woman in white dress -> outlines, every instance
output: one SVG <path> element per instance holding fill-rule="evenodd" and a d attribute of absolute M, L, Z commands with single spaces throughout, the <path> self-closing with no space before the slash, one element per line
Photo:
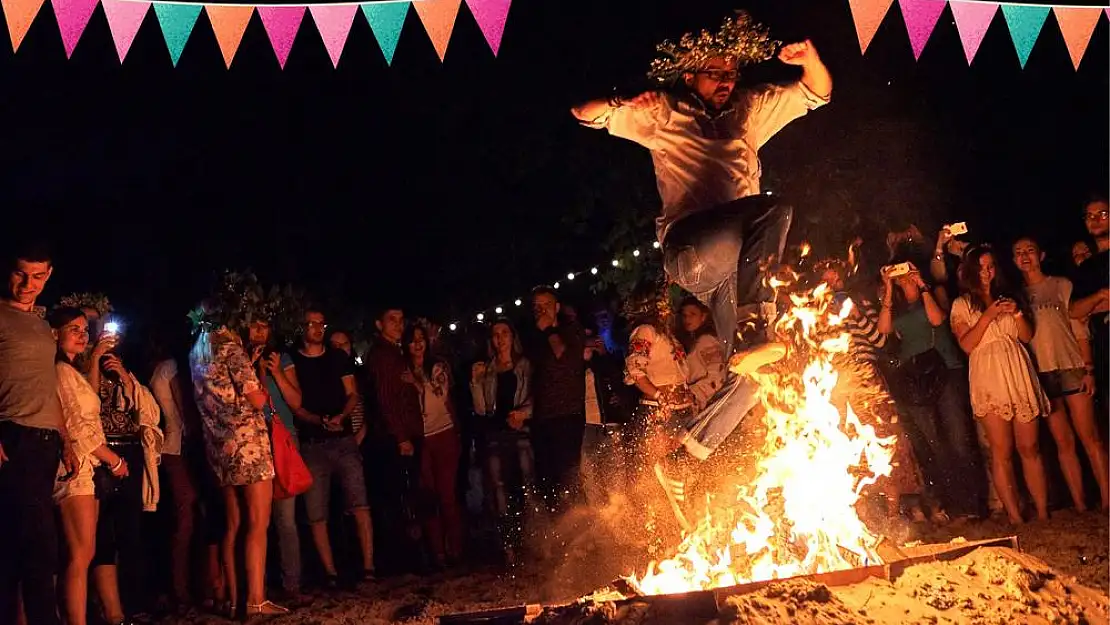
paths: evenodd
<path fill-rule="evenodd" d="M 1106 453 L 1096 417 L 1093 397 L 1095 392 L 1094 366 L 1090 356 L 1089 332 L 1085 321 L 1071 319 L 1069 308 L 1073 290 L 1071 281 L 1062 277 L 1045 275 L 1042 269 L 1044 254 L 1037 241 L 1030 237 L 1022 237 L 1013 244 L 1014 261 L 1022 275 L 1026 294 L 1034 315 L 1035 333 L 1030 344 L 1036 363 L 1042 386 L 1050 400 L 1052 409 L 1048 421 L 1058 449 L 1059 461 L 1077 511 L 1086 510 L 1080 462 L 1076 453 L 1075 434 L 1079 437 L 1091 465 L 1100 490 L 1102 509 L 1106 510 L 1110 504 L 1108 485 L 1110 478 Z"/>
<path fill-rule="evenodd" d="M 129 474 L 128 464 L 107 445 L 101 422 L 101 403 L 97 392 L 75 366 L 75 359 L 84 353 L 90 341 L 88 320 L 79 308 L 63 307 L 54 310 L 48 318 L 57 340 L 58 352 L 56 367 L 59 394 L 69 436 L 78 459 L 78 470 L 67 477 L 60 468 L 53 497 L 60 508 L 63 530 L 68 549 L 68 558 L 61 578 L 64 614 L 69 625 L 84 625 L 87 621 L 87 602 L 89 570 L 96 548 L 96 532 L 99 508 L 93 476 L 95 467 L 102 466 L 116 478 L 123 478 Z M 91 352 L 90 361 L 95 364 L 116 345 L 114 337 L 108 335 L 98 342 Z M 107 614 L 112 623 L 122 620 L 122 614 Z"/>
<path fill-rule="evenodd" d="M 1023 344 L 1032 340 L 1033 327 L 1006 286 L 996 267 L 995 255 L 986 246 L 972 249 L 962 261 L 959 272 L 961 296 L 954 302 L 951 313 L 951 325 L 961 347 L 969 356 L 969 372 L 972 410 L 976 418 L 982 421 L 989 444 L 991 476 L 1010 522 L 1022 523 L 1013 465 L 1013 454 L 1015 446 L 1022 463 L 1024 477 L 1040 519 L 1047 519 L 1047 487 L 1044 466 L 1038 442 L 1038 417 L 1050 414 L 1049 401 L 1040 385 L 1031 359 Z"/>

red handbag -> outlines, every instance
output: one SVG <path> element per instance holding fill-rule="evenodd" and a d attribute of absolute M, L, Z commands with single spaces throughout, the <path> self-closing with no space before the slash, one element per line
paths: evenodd
<path fill-rule="evenodd" d="M 274 414 L 271 419 L 272 425 L 272 432 L 271 436 L 273 452 L 273 457 L 276 476 L 273 482 L 274 493 L 273 498 L 277 500 L 292 498 L 305 492 L 312 486 L 313 478 L 311 473 L 295 446 L 292 437 L 278 415 Z"/>

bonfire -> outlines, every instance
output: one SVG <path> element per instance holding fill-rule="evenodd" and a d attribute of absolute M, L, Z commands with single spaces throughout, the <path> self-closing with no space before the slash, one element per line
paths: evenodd
<path fill-rule="evenodd" d="M 625 578 L 641 595 L 660 595 L 731 586 L 751 582 L 831 572 L 883 563 L 876 549 L 882 539 L 868 530 L 855 509 L 863 490 L 891 472 L 895 437 L 879 438 L 873 426 L 861 423 L 849 405 L 842 415 L 831 399 L 838 380 L 833 358 L 848 351 L 850 340 L 842 325 L 853 308 L 852 300 L 836 301 L 824 283 L 811 291 L 789 295 L 793 307 L 772 328 L 778 339 L 788 344 L 788 358 L 753 375 L 759 383 L 762 408 L 747 418 L 762 418 L 767 436 L 758 454 L 754 478 L 707 497 L 704 511 L 692 530 L 686 533 L 672 558 L 649 564 L 645 573 Z"/>

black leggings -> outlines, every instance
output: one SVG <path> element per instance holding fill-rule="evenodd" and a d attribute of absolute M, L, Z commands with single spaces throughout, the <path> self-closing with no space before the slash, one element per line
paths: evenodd
<path fill-rule="evenodd" d="M 96 548 L 91 567 L 118 565 L 118 577 L 121 600 L 126 613 L 133 614 L 144 611 L 144 559 L 142 533 L 144 454 L 141 443 L 129 441 L 123 444 L 109 443 L 110 448 L 127 462 L 130 475 L 116 481 L 108 493 L 98 493 L 100 504 L 96 530 Z"/>

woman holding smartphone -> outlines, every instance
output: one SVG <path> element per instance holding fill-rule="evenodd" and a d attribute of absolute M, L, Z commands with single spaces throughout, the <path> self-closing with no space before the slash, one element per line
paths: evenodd
<path fill-rule="evenodd" d="M 974 415 L 981 420 L 987 435 L 992 479 L 1010 521 L 1015 524 L 1023 522 L 1018 497 L 1012 460 L 1015 446 L 1022 463 L 1024 477 L 1040 519 L 1048 519 L 1046 475 L 1038 443 L 1038 417 L 1049 415 L 1049 400 L 1040 385 L 1031 359 L 1023 343 L 1027 343 L 1033 338 L 1033 326 L 1023 312 L 997 269 L 994 255 L 989 247 L 982 246 L 968 252 L 959 268 L 961 296 L 953 303 L 951 325 L 962 349 L 969 355 L 971 402 Z"/>
<path fill-rule="evenodd" d="M 100 419 L 101 403 L 97 392 L 76 367 L 76 359 L 84 353 L 89 343 L 89 324 L 83 312 L 76 308 L 64 307 L 53 310 L 48 320 L 56 338 L 58 350 L 56 368 L 59 392 L 68 433 L 78 458 L 78 470 L 71 475 L 62 475 L 60 470 L 53 497 L 59 506 L 69 556 L 61 579 L 63 594 L 63 609 L 68 625 L 86 625 L 87 619 L 88 572 L 95 552 L 99 507 L 94 480 L 94 470 L 108 471 L 115 480 L 129 476 L 129 466 L 125 460 L 108 447 Z M 95 365 L 116 345 L 115 336 L 102 335 L 91 352 L 91 362 Z M 107 614 L 107 621 L 115 623 L 123 620 L 123 614 Z"/>

